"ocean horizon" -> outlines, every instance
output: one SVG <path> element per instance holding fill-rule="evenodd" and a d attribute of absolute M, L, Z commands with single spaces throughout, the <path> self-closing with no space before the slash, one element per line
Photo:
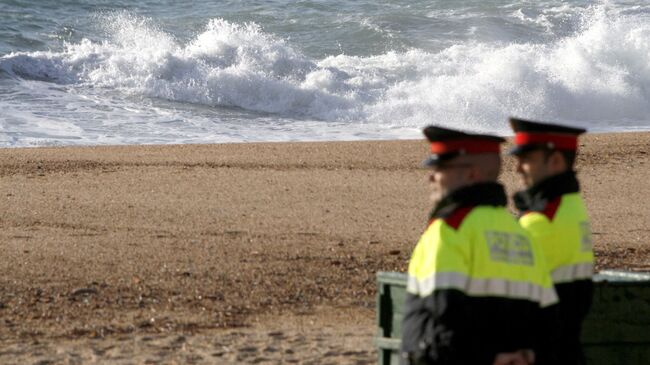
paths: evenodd
<path fill-rule="evenodd" d="M 447 2 L 415 1 L 196 1 L 189 3 L 166 1 L 46 1 L 0 0 L 3 21 L 0 25 L 0 147 L 149 144 L 417 139 L 425 125 L 433 124 L 472 131 L 510 135 L 506 118 L 512 116 L 584 127 L 593 132 L 650 131 L 650 4 L 643 1 L 461 1 Z"/>

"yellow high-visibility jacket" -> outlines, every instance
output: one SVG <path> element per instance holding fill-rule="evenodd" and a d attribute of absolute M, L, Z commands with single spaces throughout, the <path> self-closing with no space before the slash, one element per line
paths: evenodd
<path fill-rule="evenodd" d="M 586 209 L 579 192 L 579 184 L 573 171 L 569 171 L 552 177 L 515 196 L 516 207 L 521 211 L 520 224 L 542 248 L 560 301 L 558 308 L 561 327 L 558 333 L 557 342 L 554 346 L 563 354 L 561 364 L 581 364 L 585 362 L 580 343 L 581 325 L 591 306 L 593 291 L 592 277 L 594 269 L 594 257 L 589 219 Z"/>
<path fill-rule="evenodd" d="M 542 311 L 558 301 L 540 248 L 517 223 L 516 219 L 505 209 L 506 197 L 502 186 L 495 183 L 474 185 L 455 191 L 439 203 L 433 213 L 432 221 L 418 242 L 409 264 L 406 310 L 402 330 L 402 348 L 404 363 L 447 364 L 492 364 L 497 353 L 526 349 L 541 349 L 543 339 L 548 336 L 548 330 L 555 317 Z"/>

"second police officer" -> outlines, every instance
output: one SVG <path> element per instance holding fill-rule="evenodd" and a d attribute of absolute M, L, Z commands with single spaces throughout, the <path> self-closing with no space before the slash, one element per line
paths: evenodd
<path fill-rule="evenodd" d="M 578 146 L 578 135 L 585 133 L 583 129 L 511 118 L 510 122 L 515 134 L 515 147 L 510 153 L 517 157 L 517 169 L 527 189 L 515 194 L 515 204 L 521 215 L 519 222 L 531 235 L 534 241 L 538 242 L 544 251 L 554 285 L 560 300 L 558 310 L 561 327 L 557 332 L 559 336 L 555 347 L 560 355 L 557 364 L 577 365 L 585 363 L 580 341 L 581 325 L 589 310 L 592 300 L 593 284 L 592 280 L 594 256 L 588 215 L 581 197 L 579 184 L 573 169 Z"/>

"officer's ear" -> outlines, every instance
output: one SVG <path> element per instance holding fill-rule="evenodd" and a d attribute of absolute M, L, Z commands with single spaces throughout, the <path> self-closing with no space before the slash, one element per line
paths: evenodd
<path fill-rule="evenodd" d="M 483 182 L 496 181 L 499 175 L 501 166 L 500 154 L 481 154 L 474 157 L 470 175 L 471 180 L 474 182 Z"/>
<path fill-rule="evenodd" d="M 549 170 L 553 174 L 557 174 L 566 171 L 569 167 L 565 158 L 561 151 L 557 150 L 552 150 L 547 153 L 546 160 L 546 164 Z"/>
<path fill-rule="evenodd" d="M 467 170 L 467 175 L 466 175 L 468 180 L 473 183 L 485 182 L 487 180 L 486 172 L 484 168 L 483 169 L 481 165 L 476 164 L 472 164 Z"/>

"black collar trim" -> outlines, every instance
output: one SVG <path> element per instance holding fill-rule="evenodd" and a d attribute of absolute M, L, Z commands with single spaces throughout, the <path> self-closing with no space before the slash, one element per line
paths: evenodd
<path fill-rule="evenodd" d="M 550 177 L 542 181 L 528 189 L 517 193 L 513 197 L 514 203 L 518 210 L 522 212 L 531 211 L 542 211 L 546 208 L 547 203 L 565 194 L 580 192 L 579 183 L 577 179 L 575 171 L 569 169 L 569 171 L 556 175 Z"/>
<path fill-rule="evenodd" d="M 434 208 L 430 214 L 430 220 L 438 218 L 446 218 L 460 208 L 480 205 L 503 206 L 507 205 L 507 197 L 504 189 L 501 184 L 491 182 L 489 183 L 481 183 L 458 189 L 444 197 Z"/>

